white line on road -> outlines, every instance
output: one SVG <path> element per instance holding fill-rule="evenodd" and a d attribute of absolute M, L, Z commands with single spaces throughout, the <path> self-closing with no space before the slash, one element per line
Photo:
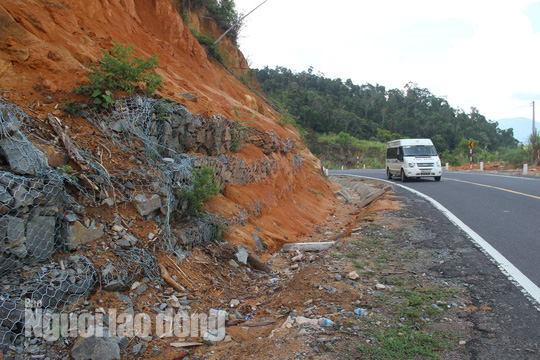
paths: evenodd
<path fill-rule="evenodd" d="M 536 309 L 540 311 L 540 288 L 535 284 L 508 260 L 484 239 L 438 202 L 432 198 L 418 191 L 398 183 L 371 177 L 358 175 L 338 174 L 334 175 L 340 175 L 363 178 L 381 181 L 394 185 L 399 186 L 423 198 L 429 202 L 445 215 L 448 219 L 465 232 L 473 241 L 499 268 L 510 280 L 516 284 L 527 297 L 531 299 Z"/>

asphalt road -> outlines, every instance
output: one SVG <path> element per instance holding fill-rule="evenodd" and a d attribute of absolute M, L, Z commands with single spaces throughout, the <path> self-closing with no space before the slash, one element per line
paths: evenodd
<path fill-rule="evenodd" d="M 438 202 L 479 235 L 499 252 L 537 286 L 540 287 L 540 178 L 517 176 L 509 176 L 493 174 L 472 172 L 456 172 L 448 171 L 443 173 L 441 181 L 436 183 L 432 178 L 420 179 L 402 183 L 397 179 L 391 181 L 405 185 L 430 197 Z M 387 179 L 384 170 L 344 170 L 340 171 L 331 171 L 330 174 L 348 174 L 357 175 L 380 179 Z"/>

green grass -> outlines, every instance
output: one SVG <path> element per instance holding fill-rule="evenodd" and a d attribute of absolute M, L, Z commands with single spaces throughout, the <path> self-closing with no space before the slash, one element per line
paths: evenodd
<path fill-rule="evenodd" d="M 358 345 L 357 350 L 362 354 L 361 358 L 370 359 L 408 359 L 419 358 L 440 359 L 438 352 L 456 347 L 454 339 L 449 335 L 441 331 L 437 331 L 425 333 L 410 327 L 403 328 L 391 328 L 387 330 L 375 330 L 371 333 L 371 337 L 375 340 L 372 345 Z"/>

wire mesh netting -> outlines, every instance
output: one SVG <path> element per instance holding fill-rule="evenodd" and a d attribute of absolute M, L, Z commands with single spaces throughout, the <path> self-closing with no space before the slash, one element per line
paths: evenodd
<path fill-rule="evenodd" d="M 177 243 L 186 246 L 198 245 L 216 236 L 218 232 L 232 224 L 243 224 L 248 216 L 259 216 L 264 202 L 256 201 L 245 209 L 240 209 L 240 215 L 235 218 L 220 218 L 216 215 L 206 217 L 206 221 L 194 220 L 183 224 L 183 228 L 173 233 L 169 226 L 172 213 L 186 211 L 186 203 L 175 194 L 192 190 L 193 175 L 192 168 L 211 167 L 214 171 L 214 181 L 223 187 L 229 184 L 245 184 L 263 181 L 281 168 L 283 164 L 271 157 L 248 161 L 241 157 L 229 154 L 249 142 L 258 147 L 266 154 L 277 152 L 288 153 L 294 151 L 294 140 L 289 138 L 283 140 L 273 131 L 265 132 L 219 116 L 206 117 L 191 114 L 182 104 L 138 96 L 116 100 L 115 106 L 108 110 L 89 108 L 83 113 L 84 117 L 101 130 L 107 140 L 116 144 L 124 151 L 136 155 L 135 150 L 145 155 L 138 170 L 131 169 L 128 177 L 125 170 L 120 169 L 108 170 L 111 185 L 117 184 L 124 188 L 126 184 L 121 184 L 127 178 L 139 179 L 139 182 L 131 181 L 131 185 L 135 185 L 131 196 L 143 192 L 155 192 L 158 188 L 164 198 L 162 210 L 164 217 L 162 222 L 166 235 L 164 239 L 171 251 Z M 291 167 L 296 171 L 301 165 L 301 156 L 295 153 L 291 161 Z M 133 200 L 129 193 L 118 196 L 127 201 Z M 201 234 L 211 234 L 211 236 L 201 236 Z M 190 155 L 195 153 L 204 155 Z"/>
<path fill-rule="evenodd" d="M 219 116 L 205 117 L 191 114 L 182 104 L 136 96 L 116 100 L 115 105 L 107 110 L 87 106 L 81 115 L 94 126 L 89 135 L 79 134 L 76 143 L 84 172 L 77 172 L 67 166 L 54 169 L 49 166 L 46 152 L 28 140 L 23 129 L 31 120 L 22 110 L 0 99 L 0 287 L 0 350 L 22 342 L 25 306 L 39 304 L 45 313 L 64 312 L 81 303 L 98 284 L 106 291 L 125 291 L 135 279 L 143 277 L 160 282 L 156 256 L 147 244 L 129 233 L 129 226 L 117 213 L 115 222 L 117 233 L 114 225 L 90 219 L 86 216 L 85 207 L 108 207 L 117 212 L 122 204 L 134 204 L 144 219 L 156 222 L 161 229 L 154 244 L 181 257 L 184 249 L 214 241 L 231 225 L 244 225 L 250 216 L 259 217 L 264 206 L 278 201 L 274 193 L 243 207 L 239 205 L 234 216 L 225 217 L 210 213 L 200 218 L 187 216 L 187 200 L 180 195 L 193 189 L 194 169 L 205 167 L 213 168 L 213 180 L 223 188 L 229 184 L 248 184 L 262 181 L 283 168 L 284 164 L 271 156 L 249 161 L 233 154 L 248 142 L 258 147 L 267 155 L 273 152 L 289 153 L 294 150 L 294 140 L 282 140 L 274 131 L 264 132 Z M 84 245 L 113 232 L 114 247 L 93 248 L 93 252 L 85 253 Z M 302 166 L 300 154 L 288 157 L 290 167 L 294 172 Z M 56 252 L 60 248 L 67 250 L 83 250 L 78 253 Z M 62 137 L 50 136 L 48 141 L 52 144 Z"/>

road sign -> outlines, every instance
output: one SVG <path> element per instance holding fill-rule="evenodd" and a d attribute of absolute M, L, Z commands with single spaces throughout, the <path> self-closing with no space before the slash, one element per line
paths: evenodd
<path fill-rule="evenodd" d="M 472 149 L 473 149 L 473 141 L 469 141 L 469 148 Z"/>

